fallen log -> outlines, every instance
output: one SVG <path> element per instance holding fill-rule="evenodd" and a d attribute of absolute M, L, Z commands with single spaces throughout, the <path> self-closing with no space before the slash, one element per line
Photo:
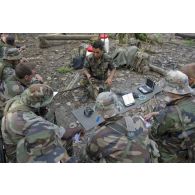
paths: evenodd
<path fill-rule="evenodd" d="M 195 39 L 195 33 L 175 33 L 175 36 L 178 36 L 184 38 L 191 39 Z"/>
<path fill-rule="evenodd" d="M 38 37 L 39 41 L 39 47 L 42 48 L 47 48 L 53 45 L 52 44 L 52 43 L 47 42 L 49 41 L 56 41 L 73 40 L 93 40 L 98 39 L 98 35 L 79 35 L 77 34 L 73 35 L 69 35 L 55 34 L 52 34 L 48 35 L 41 35 Z"/>
<path fill-rule="evenodd" d="M 166 70 L 159 67 L 153 65 L 149 65 L 150 70 L 151 70 L 160 74 L 164 76 L 166 76 L 167 72 Z"/>

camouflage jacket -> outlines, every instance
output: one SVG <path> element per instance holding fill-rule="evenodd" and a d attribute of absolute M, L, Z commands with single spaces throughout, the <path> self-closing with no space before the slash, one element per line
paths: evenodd
<path fill-rule="evenodd" d="M 1 40 L 0 43 L 0 59 L 3 58 L 4 53 L 7 48 L 9 48 L 14 47 L 5 43 Z"/>
<path fill-rule="evenodd" d="M 3 58 L 4 48 L 6 45 L 4 42 L 3 43 L 1 39 L 0 41 L 0 59 Z"/>
<path fill-rule="evenodd" d="M 23 138 L 28 131 L 34 129 L 36 130 L 44 128 L 45 129 L 54 130 L 59 138 L 60 138 L 64 135 L 65 131 L 64 127 L 59 127 L 54 124 L 35 114 L 35 111 L 31 108 L 24 105 L 20 96 L 10 99 L 7 103 L 4 112 L 4 116 L 2 120 L 2 126 L 1 128 L 5 145 L 6 153 L 6 155 L 9 161 L 14 162 L 15 162 L 16 158 L 16 147 L 19 140 Z"/>
<path fill-rule="evenodd" d="M 40 81 L 33 77 L 31 82 L 28 83 L 23 81 L 16 76 L 17 75 L 13 75 L 9 77 L 6 81 L 2 83 L 3 87 L 3 90 L 1 91 L 5 99 L 8 100 L 16 96 L 17 95 L 19 95 L 32 84 L 36 84 L 40 83 Z"/>
<path fill-rule="evenodd" d="M 190 157 L 188 153 L 192 153 L 191 149 L 193 149 L 193 145 L 195 140 L 195 99 L 192 95 L 192 97 L 186 97 L 174 103 L 174 102 L 170 105 L 166 106 L 163 110 L 161 110 L 158 116 L 154 117 L 154 122 L 151 127 L 150 138 L 156 141 L 161 156 L 160 158 L 160 162 L 187 162 L 192 161 L 192 154 Z"/>
<path fill-rule="evenodd" d="M 113 63 L 112 57 L 107 54 L 104 53 L 101 59 L 100 60 L 96 60 L 93 55 L 94 54 L 90 54 L 90 55 L 86 57 L 84 64 L 84 68 L 88 70 L 92 77 L 94 77 L 99 80 L 106 80 L 107 78 L 108 70 L 112 70 L 116 68 L 116 67 L 115 63 Z"/>
<path fill-rule="evenodd" d="M 151 162 L 150 157 L 149 150 L 147 144 L 148 137 L 147 135 L 147 131 L 143 131 L 143 128 L 139 126 L 139 124 L 134 121 L 136 126 L 136 131 L 128 131 L 124 117 L 115 122 L 112 122 L 108 124 L 103 126 L 96 130 L 94 136 L 92 136 L 91 140 L 88 144 L 86 150 L 89 159 L 95 162 L 109 162 L 107 163 L 116 162 L 132 163 L 145 162 Z"/>
<path fill-rule="evenodd" d="M 7 79 L 11 76 L 15 74 L 15 70 L 12 64 L 8 63 L 4 61 L 1 61 L 0 64 L 0 79 L 1 81 L 5 81 Z"/>
<path fill-rule="evenodd" d="M 28 84 L 24 83 L 18 78 L 17 79 L 16 75 L 12 75 L 12 76 L 8 78 L 5 82 L 3 82 L 4 87 L 3 88 L 3 95 L 6 100 L 8 100 L 16 96 L 16 95 L 20 95 L 28 86 Z"/>

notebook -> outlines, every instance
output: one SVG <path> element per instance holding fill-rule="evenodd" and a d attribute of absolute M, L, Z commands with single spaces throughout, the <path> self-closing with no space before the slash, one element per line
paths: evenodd
<path fill-rule="evenodd" d="M 128 93 L 128 94 L 122 96 L 125 106 L 129 106 L 134 104 L 135 102 L 135 100 L 132 93 Z"/>

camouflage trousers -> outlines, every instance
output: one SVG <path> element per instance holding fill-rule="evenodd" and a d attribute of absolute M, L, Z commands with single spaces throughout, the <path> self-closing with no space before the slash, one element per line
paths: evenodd
<path fill-rule="evenodd" d="M 143 73 L 141 74 L 148 72 L 149 70 L 149 55 L 146 53 L 140 51 L 139 50 L 136 54 L 133 65 L 129 68 L 139 73 Z"/>
<path fill-rule="evenodd" d="M 104 80 L 100 80 L 93 78 L 89 79 L 91 80 L 89 81 L 86 76 L 82 75 L 84 76 L 82 77 L 80 83 L 83 87 L 84 85 L 84 91 L 89 94 L 90 97 L 95 100 L 97 97 L 99 93 L 106 91 L 110 91 L 110 87 L 107 84 L 106 85 Z"/>

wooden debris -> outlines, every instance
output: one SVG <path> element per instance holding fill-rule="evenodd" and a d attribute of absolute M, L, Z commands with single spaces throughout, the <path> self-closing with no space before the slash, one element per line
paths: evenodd
<path fill-rule="evenodd" d="M 150 70 L 151 70 L 160 74 L 164 76 L 168 73 L 167 72 L 166 70 L 159 67 L 153 65 L 149 65 Z"/>
<path fill-rule="evenodd" d="M 175 36 L 178 36 L 184 38 L 191 39 L 195 39 L 195 33 L 176 33 Z"/>
<path fill-rule="evenodd" d="M 94 40 L 98 39 L 98 35 L 82 35 L 84 34 L 80 35 L 79 34 L 73 35 L 74 34 L 69 35 L 65 34 L 67 35 L 57 34 L 50 34 L 46 35 L 42 35 L 38 37 L 39 41 L 39 47 L 42 48 L 47 48 L 53 45 L 52 44 L 52 43 L 47 42 L 49 41 L 64 41 L 62 42 L 63 44 L 65 39 L 66 40 Z"/>

